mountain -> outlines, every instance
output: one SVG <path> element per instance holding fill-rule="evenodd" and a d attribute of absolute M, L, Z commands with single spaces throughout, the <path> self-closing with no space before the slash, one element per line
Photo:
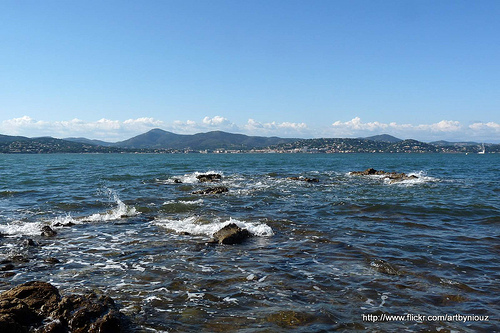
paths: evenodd
<path fill-rule="evenodd" d="M 430 144 L 437 146 L 461 146 L 459 147 L 465 146 L 469 146 L 480 145 L 479 143 L 475 142 L 451 142 L 443 140 L 438 141 L 430 142 Z"/>
<path fill-rule="evenodd" d="M 0 153 L 24 153 L 29 154 L 52 153 L 106 153 L 121 152 L 124 150 L 119 148 L 99 146 L 48 137 L 30 138 L 25 137 L 0 135 Z"/>
<path fill-rule="evenodd" d="M 279 144 L 296 141 L 298 139 L 287 139 L 275 137 L 269 137 L 249 136 L 241 134 L 235 134 L 219 131 L 215 131 L 204 133 L 200 133 L 192 135 L 182 135 L 169 132 L 159 129 L 154 129 L 145 133 L 124 141 L 114 144 L 118 147 L 139 149 L 137 148 L 162 149 L 187 149 L 198 150 L 233 149 L 239 149 L 246 150 L 254 148 L 261 148 Z"/>
<path fill-rule="evenodd" d="M 64 138 L 63 140 L 74 142 L 82 143 L 86 144 L 104 146 L 112 146 L 115 144 L 108 142 L 99 140 L 95 140 L 79 137 L 77 138 L 72 137 L 68 138 Z"/>
<path fill-rule="evenodd" d="M 383 135 L 378 135 L 367 137 L 366 137 L 363 139 L 379 142 L 396 143 L 402 141 L 404 141 L 403 140 L 387 134 L 381 134 Z"/>
<path fill-rule="evenodd" d="M 15 136 L 1 135 L 0 133 L 0 144 L 9 143 L 16 141 L 24 141 L 29 140 L 29 138 L 20 136 Z"/>

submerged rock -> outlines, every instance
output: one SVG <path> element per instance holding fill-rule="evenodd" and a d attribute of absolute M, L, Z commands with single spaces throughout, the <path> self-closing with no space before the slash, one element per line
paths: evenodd
<path fill-rule="evenodd" d="M 226 244 L 228 245 L 239 244 L 251 237 L 251 233 L 247 229 L 243 229 L 238 226 L 234 223 L 230 223 L 215 233 L 214 232 L 212 243 Z"/>
<path fill-rule="evenodd" d="M 215 174 L 215 173 L 213 174 L 201 174 L 196 176 L 197 179 L 201 182 L 216 182 L 221 180 L 222 178 L 223 177 L 219 174 Z"/>
<path fill-rule="evenodd" d="M 57 233 L 57 232 L 52 229 L 51 227 L 47 226 L 43 226 L 42 229 L 41 235 L 47 237 L 52 237 L 58 234 Z"/>
<path fill-rule="evenodd" d="M 289 180 L 294 180 L 308 182 L 319 182 L 319 179 L 317 178 L 300 177 L 288 177 Z"/>
<path fill-rule="evenodd" d="M 365 176 L 370 175 L 374 175 L 383 176 L 383 178 L 391 179 L 390 180 L 391 184 L 392 183 L 405 180 L 413 179 L 417 179 L 418 177 L 414 175 L 408 175 L 404 173 L 388 172 L 381 170 L 376 170 L 372 168 L 369 168 L 363 171 L 352 171 L 348 174 L 352 175 Z"/>
<path fill-rule="evenodd" d="M 0 332 L 44 332 L 103 333 L 124 332 L 124 319 L 111 298 L 107 296 L 98 296 L 93 293 L 82 295 L 72 295 L 62 298 L 57 288 L 46 282 L 33 281 L 20 285 L 0 294 Z"/>
<path fill-rule="evenodd" d="M 224 193 L 229 191 L 227 187 L 221 186 L 216 186 L 218 187 L 213 187 L 205 189 L 192 192 L 192 194 L 205 194 L 203 195 L 210 194 L 219 194 Z"/>

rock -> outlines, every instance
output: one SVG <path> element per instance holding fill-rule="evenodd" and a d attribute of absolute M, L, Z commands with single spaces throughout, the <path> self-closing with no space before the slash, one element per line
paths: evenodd
<path fill-rule="evenodd" d="M 181 184 L 182 182 L 180 179 L 176 178 L 173 180 L 175 184 Z"/>
<path fill-rule="evenodd" d="M 10 271 L 14 269 L 15 267 L 12 263 L 8 263 L 6 264 L 2 267 L 0 267 L 0 271 Z"/>
<path fill-rule="evenodd" d="M 22 244 L 22 245 L 26 247 L 33 246 L 37 246 L 37 243 L 32 239 L 30 238 L 26 238 L 28 239 L 23 239 Z"/>
<path fill-rule="evenodd" d="M 196 178 L 201 182 L 213 182 L 220 181 L 222 178 L 223 177 L 219 174 L 201 174 L 196 176 Z"/>
<path fill-rule="evenodd" d="M 381 170 L 376 170 L 372 168 L 370 168 L 363 171 L 353 171 L 348 174 L 355 175 L 365 176 L 370 175 L 376 175 L 383 176 L 383 178 L 386 178 L 390 180 L 390 183 L 392 183 L 405 180 L 413 179 L 417 179 L 418 177 L 414 175 L 408 175 L 404 173 L 388 172 Z"/>
<path fill-rule="evenodd" d="M 48 257 L 50 258 L 46 258 L 45 261 L 47 263 L 52 264 L 56 264 L 61 262 L 60 260 L 54 257 Z"/>
<path fill-rule="evenodd" d="M 58 289 L 49 283 L 34 281 L 17 286 L 5 292 L 0 295 L 0 332 L 33 332 L 31 331 L 50 333 L 66 332 L 81 333 L 108 333 L 124 331 L 124 318 L 110 297 L 106 296 L 98 296 L 93 293 L 82 295 L 72 295 L 61 298 Z"/>
<path fill-rule="evenodd" d="M 314 316 L 308 313 L 294 311 L 292 310 L 287 310 L 274 313 L 271 314 L 266 318 L 268 322 L 272 322 L 281 327 L 289 329 L 292 328 L 306 325 L 314 321 Z"/>
<path fill-rule="evenodd" d="M 317 178 L 300 177 L 288 177 L 288 179 L 293 180 L 309 182 L 319 182 L 319 179 Z"/>
<path fill-rule="evenodd" d="M 238 226 L 234 223 L 230 223 L 215 233 L 214 233 L 212 242 L 215 243 L 231 245 L 235 244 L 239 244 L 246 240 L 246 239 L 251 237 L 250 233 L 247 229 L 243 229 Z"/>
<path fill-rule="evenodd" d="M 47 237 L 52 237 L 56 235 L 57 235 L 57 231 L 56 233 L 51 227 L 47 226 L 43 226 L 41 235 Z"/>
<path fill-rule="evenodd" d="M 212 194 L 219 194 L 224 193 L 229 191 L 227 187 L 221 186 L 216 186 L 218 187 L 213 187 L 205 189 L 192 192 L 192 194 L 205 194 L 203 195 Z"/>

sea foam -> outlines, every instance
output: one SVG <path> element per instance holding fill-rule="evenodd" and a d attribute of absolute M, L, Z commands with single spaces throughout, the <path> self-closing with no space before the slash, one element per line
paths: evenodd
<path fill-rule="evenodd" d="M 231 218 L 226 222 L 215 221 L 208 223 L 204 223 L 200 221 L 199 217 L 195 216 L 192 216 L 187 218 L 179 220 L 167 219 L 160 219 L 153 222 L 155 225 L 181 233 L 188 233 L 194 235 L 213 236 L 214 233 L 231 223 L 234 223 L 243 229 L 247 229 L 253 236 L 268 237 L 275 235 L 271 227 L 263 223 L 247 222 Z"/>

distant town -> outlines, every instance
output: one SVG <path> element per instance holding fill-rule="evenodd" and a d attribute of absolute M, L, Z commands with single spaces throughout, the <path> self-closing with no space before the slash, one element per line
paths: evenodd
<path fill-rule="evenodd" d="M 121 142 L 111 143 L 80 138 L 57 139 L 50 137 L 34 138 L 0 135 L 0 154 L 42 154 L 65 153 L 198 153 L 206 154 L 255 153 L 383 153 L 463 153 L 467 154 L 486 153 L 500 153 L 500 144 L 487 144 L 472 142 L 452 142 L 440 141 L 428 143 L 410 139 L 404 140 L 388 135 L 381 135 L 364 138 L 339 138 L 297 139 L 270 137 L 258 137 L 222 132 L 218 131 L 191 135 L 180 135 L 164 131 L 156 129 Z"/>

